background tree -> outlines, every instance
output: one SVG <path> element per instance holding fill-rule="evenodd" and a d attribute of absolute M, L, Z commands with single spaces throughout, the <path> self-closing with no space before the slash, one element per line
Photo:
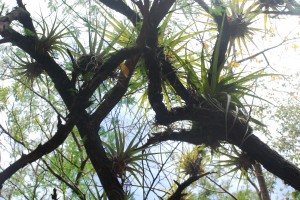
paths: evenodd
<path fill-rule="evenodd" d="M 263 37 L 268 38 L 269 25 L 280 16 L 299 14 L 299 5 L 293 1 L 282 2 L 272 1 L 174 1 L 143 0 L 135 1 L 108 0 L 90 1 L 48 1 L 51 15 L 43 11 L 39 14 L 29 12 L 30 2 L 26 6 L 21 0 L 17 0 L 17 6 L 10 10 L 3 2 L 0 25 L 2 64 L 1 110 L 4 116 L 1 126 L 1 147 L 10 158 L 8 163 L 3 163 L 0 175 L 1 195 L 8 199 L 17 197 L 26 199 L 47 198 L 105 199 L 148 198 L 152 197 L 172 199 L 211 197 L 219 192 L 234 199 L 246 197 L 256 191 L 258 199 L 270 199 L 268 187 L 262 174 L 261 166 L 281 179 L 296 190 L 300 190 L 300 172 L 298 167 L 272 149 L 257 136 L 253 127 L 264 126 L 263 121 L 253 118 L 254 103 L 259 101 L 268 102 L 263 96 L 255 93 L 258 79 L 278 77 L 278 73 L 269 71 L 271 67 L 259 65 L 248 69 L 252 59 L 265 55 L 265 63 L 269 64 L 265 52 L 296 39 L 290 32 L 278 45 L 262 50 L 254 40 L 261 34 L 257 28 L 262 21 Z M 235 193 L 230 191 L 236 176 L 247 187 Z M 231 179 L 225 178 L 218 183 L 217 178 L 231 173 Z"/>

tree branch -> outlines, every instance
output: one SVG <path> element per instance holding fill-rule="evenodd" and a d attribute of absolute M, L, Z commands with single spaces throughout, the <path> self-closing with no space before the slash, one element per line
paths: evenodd
<path fill-rule="evenodd" d="M 24 15 L 23 17 L 19 18 L 19 21 L 23 26 L 25 30 L 25 32 L 28 31 L 32 32 L 28 34 L 34 34 L 36 37 L 36 31 L 33 24 L 32 19 L 30 16 L 30 14 L 28 15 Z M 28 12 L 29 13 L 25 7 L 25 6 L 22 1 L 23 0 L 17 0 L 17 5 L 18 3 L 19 8 L 21 8 Z"/>
<path fill-rule="evenodd" d="M 191 176 L 186 180 L 182 183 L 180 184 L 176 181 L 174 181 L 178 187 L 177 188 L 175 192 L 167 199 L 169 200 L 180 200 L 183 196 L 184 198 L 185 194 L 183 194 L 183 191 L 194 182 L 198 180 L 203 177 L 208 175 L 212 173 L 210 172 L 205 173 L 200 175 L 195 176 Z"/>
<path fill-rule="evenodd" d="M 23 146 L 26 146 L 24 142 L 19 140 L 9 133 L 8 129 L 7 131 L 0 123 L 0 131 L 1 129 L 3 133 L 4 133 L 15 142 Z"/>
<path fill-rule="evenodd" d="M 101 67 L 90 81 L 85 83 L 82 87 L 84 91 L 84 96 L 86 96 L 90 97 L 101 83 L 108 78 L 108 76 L 112 74 L 112 73 L 124 60 L 139 56 L 140 55 L 145 51 L 145 49 L 137 47 L 134 47 L 130 48 L 125 48 L 118 51 L 112 55 L 111 56 Z M 128 62 L 126 66 L 128 66 Z"/>
<path fill-rule="evenodd" d="M 0 19 L 0 32 L 2 32 L 9 29 L 11 22 L 17 20 L 21 22 L 21 23 L 25 20 L 29 18 L 30 18 L 30 13 L 25 9 L 21 7 L 17 7 L 12 11 L 8 13 L 4 16 L 1 16 Z"/>
<path fill-rule="evenodd" d="M 141 21 L 141 20 L 138 14 L 129 7 L 124 1 L 120 0 L 98 0 L 102 3 L 108 7 L 122 14 L 128 18 L 133 24 L 134 26 L 138 25 L 136 24 Z"/>
<path fill-rule="evenodd" d="M 88 155 L 98 175 L 103 186 L 105 191 L 110 199 L 124 199 L 125 195 L 124 191 L 121 185 L 118 181 L 117 177 L 114 176 L 112 172 L 112 164 L 110 160 L 109 160 L 103 147 L 102 142 L 98 134 L 99 125 L 106 116 L 115 106 L 120 100 L 123 96 L 127 90 L 129 81 L 133 73 L 133 71 L 140 57 L 135 57 L 131 59 L 126 61 L 125 64 L 128 69 L 128 75 L 121 71 L 119 75 L 117 84 L 111 89 L 104 100 L 92 115 L 90 116 L 86 113 L 79 113 L 80 119 L 76 125 L 78 127 L 80 135 L 84 143 L 85 148 Z"/>
<path fill-rule="evenodd" d="M 282 42 L 276 45 L 265 49 L 259 52 L 248 57 L 237 61 L 237 63 L 241 63 L 243 62 L 254 58 L 261 54 L 263 54 L 268 51 L 278 47 L 282 45 L 283 44 L 289 40 L 283 40 Z"/>
<path fill-rule="evenodd" d="M 76 124 L 78 129 L 86 151 L 88 156 L 89 157 L 94 168 L 109 199 L 125 199 L 125 193 L 121 185 L 118 180 L 114 175 L 112 171 L 112 163 L 107 156 L 98 133 L 99 128 L 99 124 L 92 123 L 88 114 L 84 111 L 79 113 L 78 120 Z"/>
<path fill-rule="evenodd" d="M 300 10 L 299 8 L 294 10 L 288 11 L 276 11 L 274 10 L 270 11 L 272 10 L 267 11 L 267 10 L 265 11 L 260 12 L 262 11 L 259 12 L 261 13 L 268 14 L 283 15 L 289 15 L 296 16 L 300 16 Z"/>
<path fill-rule="evenodd" d="M 247 179 L 249 182 L 255 189 L 258 196 L 259 200 L 263 200 L 261 196 L 261 193 L 259 189 L 256 184 L 252 181 L 248 175 L 247 174 Z"/>
<path fill-rule="evenodd" d="M 261 194 L 263 200 L 270 200 L 270 197 L 266 182 L 265 181 L 261 166 L 259 163 L 255 163 L 254 166 L 255 175 L 256 175 L 259 185 Z"/>
<path fill-rule="evenodd" d="M 181 82 L 179 78 L 177 76 L 175 71 L 173 67 L 170 63 L 169 61 L 164 59 L 164 60 L 160 61 L 162 62 L 162 70 L 163 76 L 165 76 L 178 95 L 188 104 L 194 101 L 193 98 L 188 91 Z"/>
<path fill-rule="evenodd" d="M 148 72 L 149 81 L 148 88 L 148 98 L 151 105 L 157 116 L 165 116 L 167 112 L 168 112 L 166 107 L 163 102 L 162 86 L 161 73 L 161 64 L 158 59 L 159 55 L 158 49 L 154 46 L 149 53 L 145 54 L 144 58 L 145 62 Z"/>
<path fill-rule="evenodd" d="M 57 90 L 64 101 L 67 107 L 70 109 L 72 105 L 73 97 L 73 91 L 75 90 L 72 86 L 71 82 L 68 77 L 66 73 L 55 61 L 47 52 L 42 53 L 36 48 L 39 42 L 38 38 L 28 37 L 24 36 L 12 29 L 8 28 L 1 30 L 1 19 L 0 21 L 0 35 L 5 38 L 9 39 L 12 43 L 20 48 L 27 53 L 39 63 L 41 64 L 54 83 Z"/>
<path fill-rule="evenodd" d="M 171 132 L 167 131 L 160 133 L 154 134 L 154 137 L 150 138 L 144 146 L 148 146 L 155 143 L 169 140 L 187 142 L 195 145 L 205 143 L 210 143 L 214 141 L 224 141 L 237 146 L 248 154 L 253 159 L 260 163 L 269 171 L 283 180 L 288 184 L 298 190 L 300 190 L 300 169 L 286 160 L 275 151 L 253 134 L 251 128 L 246 120 L 241 120 L 237 118 L 232 114 L 214 110 L 201 108 L 195 108 L 191 109 L 185 108 L 178 108 L 177 111 L 169 112 L 164 118 L 156 120 L 166 125 L 178 120 L 189 120 L 197 122 L 199 126 L 197 129 L 189 131 L 183 130 L 179 132 Z M 227 121 L 225 121 L 225 115 L 227 115 Z"/>
<path fill-rule="evenodd" d="M 227 194 L 233 198 L 233 199 L 237 200 L 239 200 L 224 188 L 209 177 L 207 176 L 208 179 L 220 188 Z"/>
<path fill-rule="evenodd" d="M 79 198 L 79 199 L 84 200 L 86 199 L 84 194 L 77 186 L 70 183 L 66 180 L 60 175 L 55 172 L 48 164 L 46 161 L 42 160 L 44 164 L 45 164 L 47 168 L 53 176 L 54 176 L 59 180 L 68 186 Z"/>
<path fill-rule="evenodd" d="M 28 154 L 23 154 L 17 161 L 12 164 L 7 168 L 0 173 L 0 188 L 2 188 L 4 182 L 20 169 L 24 167 L 28 164 L 33 162 L 39 159 L 43 156 L 53 151 L 54 150 L 63 143 L 74 126 L 75 120 L 74 118 L 70 118 L 65 124 L 65 125 L 58 124 L 57 129 L 58 129 L 55 135 L 43 145 L 40 144 L 37 148 Z"/>
<path fill-rule="evenodd" d="M 166 0 L 162 1 L 159 1 L 158 3 L 154 3 L 157 1 L 154 1 L 150 10 L 150 20 L 153 25 L 153 27 L 157 27 L 161 21 L 167 14 L 172 6 L 175 2 L 177 0 Z"/>

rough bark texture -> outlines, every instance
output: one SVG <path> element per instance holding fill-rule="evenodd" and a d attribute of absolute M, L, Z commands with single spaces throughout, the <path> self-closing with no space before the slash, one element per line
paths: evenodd
<path fill-rule="evenodd" d="M 98 176 L 99 177 L 107 195 L 111 199 L 125 199 L 125 195 L 122 187 L 117 178 L 113 175 L 112 170 L 112 163 L 108 158 L 102 145 L 101 139 L 98 134 L 98 124 L 92 124 L 88 121 L 89 117 L 87 114 L 82 114 L 79 118 L 78 123 L 76 123 L 81 137 L 84 143 L 85 149 Z"/>
<path fill-rule="evenodd" d="M 121 184 L 112 171 L 112 163 L 107 156 L 98 133 L 98 128 L 103 120 L 122 98 L 127 90 L 130 79 L 140 58 L 145 60 L 148 81 L 148 98 L 152 108 L 156 114 L 156 124 L 169 125 L 176 121 L 189 120 L 196 124 L 192 130 L 183 130 L 176 132 L 168 131 L 154 134 L 143 147 L 169 140 L 188 142 L 192 144 L 206 144 L 212 146 L 220 140 L 238 146 L 252 158 L 260 163 L 269 171 L 277 176 L 296 189 L 300 191 L 300 170 L 285 159 L 254 135 L 247 121 L 243 117 L 234 115 L 233 112 L 225 112 L 208 104 L 200 104 L 205 100 L 195 96 L 182 84 L 170 62 L 161 58 L 165 54 L 158 44 L 159 24 L 169 11 L 176 0 L 154 1 L 150 7 L 150 1 L 134 1 L 138 6 L 140 13 L 135 12 L 121 0 L 98 0 L 106 6 L 124 15 L 131 21 L 133 25 L 142 24 L 135 46 L 119 50 L 109 58 L 91 80 L 84 82 L 80 88 L 76 88 L 73 80 L 71 80 L 63 69 L 48 52 L 41 51 L 35 47 L 40 46 L 40 41 L 36 34 L 31 18 L 21 0 L 18 0 L 18 7 L 0 19 L 0 34 L 3 38 L 2 42 L 10 42 L 24 51 L 44 67 L 44 70 L 53 82 L 61 98 L 68 109 L 69 113 L 66 124 L 58 126 L 56 135 L 51 139 L 27 155 L 23 156 L 0 174 L 0 186 L 17 171 L 27 164 L 35 161 L 61 145 L 75 124 L 77 126 L 86 151 L 108 197 L 113 200 L 125 199 L 125 194 Z M 216 45 L 221 44 L 219 50 L 214 49 L 210 65 L 214 65 L 213 61 L 216 60 L 219 68 L 225 62 L 230 30 L 227 26 L 227 17 L 224 10 L 221 16 L 212 14 L 220 30 Z M 125 74 L 121 71 L 114 86 L 105 96 L 97 106 L 94 112 L 88 113 L 84 110 L 90 106 L 90 98 L 96 90 L 124 60 L 129 74 Z M 164 79 L 168 80 L 176 93 L 185 101 L 185 105 L 181 107 L 174 107 L 168 110 L 163 102 L 162 87 Z M 24 28 L 32 32 L 32 36 L 25 36 L 10 27 L 12 21 L 19 21 Z M 174 195 L 179 198 L 184 188 L 196 179 L 191 179 L 179 185 L 178 192 Z M 211 11 L 204 1 L 196 0 L 207 12 Z M 220 31 L 225 26 L 224 32 Z"/>
<path fill-rule="evenodd" d="M 274 150 L 269 147 L 268 145 L 263 142 L 257 137 L 253 135 L 247 139 L 243 144 L 241 147 L 241 149 L 247 152 L 252 158 L 256 160 L 263 165 L 265 169 L 266 169 L 283 180 L 285 183 L 290 185 L 296 189 L 300 191 L 300 170 L 299 168 L 288 161 Z"/>
<path fill-rule="evenodd" d="M 197 121 L 201 127 L 196 130 L 189 131 L 185 130 L 177 132 L 168 132 L 154 133 L 152 138 L 149 139 L 145 146 L 148 146 L 155 143 L 169 140 L 186 142 L 197 145 L 200 144 L 213 144 L 212 141 L 225 141 L 231 144 L 233 144 L 239 147 L 244 151 L 253 159 L 257 161 L 263 165 L 265 169 L 277 176 L 296 189 L 300 191 L 300 169 L 288 161 L 254 135 L 251 128 L 246 121 L 235 120 L 235 116 L 227 117 L 227 126 L 225 126 L 225 112 L 219 111 L 210 111 L 206 109 L 195 109 L 191 112 L 187 109 L 177 109 L 178 116 L 177 114 L 175 118 L 173 113 L 169 113 L 170 117 L 159 120 L 164 124 L 167 122 L 172 123 L 168 120 L 173 119 L 170 121 L 188 120 Z M 230 127 L 230 130 L 226 131 L 226 127 Z"/>

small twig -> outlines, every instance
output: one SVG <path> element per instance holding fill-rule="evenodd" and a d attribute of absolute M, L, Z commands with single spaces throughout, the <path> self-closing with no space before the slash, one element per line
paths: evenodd
<path fill-rule="evenodd" d="M 180 143 L 178 143 L 171 152 L 169 157 L 166 159 L 164 163 L 163 162 L 158 172 L 157 173 L 156 177 L 154 178 L 153 179 L 153 180 L 150 186 L 149 185 L 149 190 L 147 192 L 146 196 L 144 196 L 144 199 L 147 199 L 148 196 L 153 187 L 153 186 L 159 175 L 163 169 L 165 165 L 166 165 L 168 161 L 171 157 L 171 156 L 173 153 L 177 148 Z"/>
<path fill-rule="evenodd" d="M 213 180 L 208 176 L 206 176 L 208 179 L 220 188 L 226 193 L 234 199 L 237 200 L 239 200 L 234 196 L 228 191 L 220 185 Z"/>
<path fill-rule="evenodd" d="M 79 199 L 85 199 L 84 196 L 83 192 L 75 185 L 74 184 L 71 180 L 71 182 L 68 182 L 68 180 L 64 179 L 64 177 L 55 172 L 49 165 L 46 161 L 42 159 L 43 162 L 52 175 L 54 176 L 60 181 L 67 185 L 72 191 L 78 195 Z"/>
<path fill-rule="evenodd" d="M 295 11 L 264 11 L 261 13 L 268 14 L 283 15 L 287 15 L 300 16 L 300 12 L 298 10 L 298 13 L 296 9 Z"/>
<path fill-rule="evenodd" d="M 261 193 L 259 189 L 255 183 L 251 180 L 249 176 L 247 176 L 247 178 L 249 182 L 255 189 L 258 195 L 259 199 L 260 200 L 262 200 Z"/>
<path fill-rule="evenodd" d="M 263 54 L 268 51 L 278 47 L 282 45 L 283 44 L 289 40 L 283 40 L 282 42 L 274 46 L 268 48 L 257 53 L 246 58 L 242 59 L 238 61 L 237 62 L 237 63 L 241 63 L 250 59 L 252 59 L 256 57 L 261 54 Z"/>
<path fill-rule="evenodd" d="M 8 130 L 6 130 L 0 123 L 0 128 L 2 131 L 4 133 L 9 136 L 12 140 L 19 144 L 20 144 L 25 147 L 26 146 L 24 142 L 18 140 L 9 133 Z"/>
<path fill-rule="evenodd" d="M 27 86 L 24 82 L 19 79 L 18 79 L 14 78 L 23 85 L 32 92 L 43 100 L 50 105 L 56 114 L 63 119 L 66 120 L 66 119 L 56 108 L 51 102 L 52 101 L 50 101 L 46 98 L 34 90 L 33 89 L 33 88 Z"/>

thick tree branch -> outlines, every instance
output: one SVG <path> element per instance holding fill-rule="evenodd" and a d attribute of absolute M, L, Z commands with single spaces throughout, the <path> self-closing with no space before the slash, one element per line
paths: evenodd
<path fill-rule="evenodd" d="M 140 0 L 131 0 L 139 9 L 144 19 L 148 17 L 149 16 L 149 12 L 150 4 L 149 0 L 145 0 L 143 5 L 143 2 Z"/>
<path fill-rule="evenodd" d="M 162 72 L 164 77 L 166 77 L 169 82 L 179 96 L 188 104 L 194 101 L 193 98 L 188 91 L 181 82 L 177 76 L 175 71 L 173 67 L 168 60 L 162 60 Z"/>
<path fill-rule="evenodd" d="M 216 66 L 218 70 L 217 71 L 222 68 L 226 61 L 226 54 L 228 46 L 230 39 L 231 31 L 231 27 L 230 27 L 228 22 L 226 13 L 225 13 L 222 15 L 223 17 L 221 22 L 217 22 L 218 26 L 219 33 L 216 40 L 213 52 L 211 59 L 211 65 L 208 74 L 208 80 L 210 84 L 211 82 L 213 74 L 213 70 Z"/>
<path fill-rule="evenodd" d="M 232 31 L 228 21 L 225 6 L 219 1 L 211 2 L 214 4 L 213 8 L 209 8 L 207 4 L 202 0 L 195 0 L 203 9 L 213 17 L 217 25 L 219 33 L 216 41 L 211 59 L 211 65 L 208 74 L 208 79 L 210 84 L 213 76 L 212 72 L 214 67 L 217 67 L 217 69 L 220 69 L 225 62 L 227 49 L 230 39 L 231 31 Z M 218 9 L 218 12 L 215 12 L 216 9 Z"/>
<path fill-rule="evenodd" d="M 127 91 L 129 82 L 131 77 L 133 73 L 134 68 L 137 63 L 139 59 L 139 57 L 135 57 L 125 62 L 125 66 L 126 66 L 128 70 L 128 74 L 125 74 L 121 71 L 119 75 L 117 84 L 103 97 L 103 101 L 100 105 L 92 115 L 92 117 L 93 123 L 98 124 L 102 121 L 121 99 Z"/>
<path fill-rule="evenodd" d="M 160 64 L 157 58 L 156 50 L 157 44 L 157 31 L 156 27 L 162 18 L 160 18 L 156 11 L 152 11 L 153 13 L 150 12 L 149 18 L 145 19 L 139 36 L 136 42 L 136 47 L 143 48 L 145 44 L 151 48 L 144 56 L 146 64 L 149 70 L 149 89 L 150 93 L 149 98 L 154 100 L 150 100 L 150 103 L 153 102 L 152 106 L 157 103 L 158 103 L 164 107 L 162 102 L 161 85 L 161 71 Z M 104 102 L 100 105 L 93 115 L 93 118 L 97 121 L 101 121 L 102 118 L 108 114 L 113 107 L 121 98 L 127 90 L 129 79 L 121 73 L 117 84 L 109 93 L 105 98 Z M 130 72 L 130 77 L 133 72 L 133 69 L 137 62 L 137 60 L 133 59 L 132 60 L 128 60 L 125 64 L 128 68 Z M 100 82 L 104 80 L 101 76 L 102 76 L 103 72 L 99 72 L 97 76 L 93 81 L 94 88 L 91 88 L 92 92 L 95 88 L 96 90 L 95 86 L 98 86 Z M 174 2 L 168 1 L 170 3 L 163 3 L 164 9 L 160 11 L 161 14 L 165 14 Z M 115 62 L 117 59 L 110 59 Z M 156 26 L 155 25 L 156 20 L 158 22 Z M 158 111 L 161 109 L 155 109 Z M 105 67 L 102 68 L 105 69 Z"/>
<path fill-rule="evenodd" d="M 185 130 L 178 132 L 167 131 L 156 134 L 148 140 L 144 147 L 167 140 L 183 141 L 195 144 L 209 144 L 213 141 L 225 141 L 238 146 L 254 159 L 261 163 L 268 170 L 281 178 L 296 189 L 300 190 L 300 173 L 298 168 L 292 165 L 252 134 L 252 129 L 248 125 L 248 121 L 240 118 L 231 113 L 227 113 L 210 107 L 198 107 L 189 103 L 192 97 L 180 81 L 171 65 L 163 60 L 159 59 L 159 51 L 157 37 L 159 24 L 169 11 L 175 0 L 154 0 L 149 13 L 149 0 L 145 0 L 139 7 L 144 17 L 143 25 L 136 43 L 136 47 L 121 50 L 109 58 L 90 81 L 85 83 L 78 93 L 74 95 L 75 86 L 69 79 L 66 73 L 55 61 L 48 52 L 41 52 L 37 50 L 40 40 L 36 36 L 35 30 L 32 21 L 21 0 L 17 0 L 19 7 L 5 16 L 0 18 L 0 34 L 5 42 L 10 42 L 22 49 L 43 66 L 54 83 L 56 88 L 70 111 L 69 119 L 66 125 L 61 125 L 53 138 L 27 155 L 23 155 L 20 159 L 5 170 L 0 175 L 0 185 L 19 169 L 27 164 L 36 160 L 59 146 L 65 139 L 75 123 L 78 129 L 88 155 L 99 177 L 103 187 L 110 199 L 124 199 L 125 195 L 122 186 L 112 172 L 112 162 L 107 156 L 98 133 L 100 123 L 122 98 L 127 90 L 129 82 L 140 56 L 144 56 L 148 72 L 149 81 L 148 96 L 152 107 L 156 113 L 156 120 L 158 124 L 168 125 L 176 121 L 189 120 L 197 123 L 198 127 L 189 131 Z M 213 53 L 211 67 L 216 64 L 219 69 L 225 61 L 225 55 L 230 37 L 230 29 L 225 11 L 222 15 L 215 15 L 212 9 L 201 1 L 197 0 L 205 10 L 211 14 L 218 25 L 219 33 Z M 89 106 L 88 101 L 95 91 L 124 60 L 128 72 L 120 71 L 117 84 L 107 94 L 95 112 L 91 116 L 84 109 Z M 172 86 L 183 100 L 187 102 L 187 107 L 171 108 L 169 112 L 163 102 L 162 89 L 162 75 L 166 76 Z M 103 4 L 127 17 L 135 26 L 142 21 L 136 12 L 131 9 L 123 0 L 99 0 Z M 18 20 L 26 29 L 31 31 L 35 35 L 24 36 L 9 27 L 13 20 Z M 182 192 L 193 180 L 178 185 L 178 198 Z M 291 172 L 287 175 L 282 173 L 287 171 Z"/>
<path fill-rule="evenodd" d="M 150 10 L 150 20 L 153 25 L 153 27 L 157 27 L 162 20 L 167 14 L 172 6 L 175 2 L 177 0 L 166 0 L 162 1 L 154 1 Z"/>
<path fill-rule="evenodd" d="M 212 16 L 213 17 L 214 17 L 212 12 L 210 11 L 212 11 L 210 7 L 206 4 L 207 3 L 202 0 L 195 0 L 195 2 L 197 2 L 204 10 L 206 12 Z"/>
<path fill-rule="evenodd" d="M 195 132 L 184 130 L 182 130 L 178 132 L 163 131 L 165 132 L 152 133 L 152 136 L 148 139 L 146 143 L 139 148 L 141 149 L 148 148 L 149 146 L 166 141 L 181 141 L 196 145 L 205 143 L 205 139 L 203 138 L 201 138 L 200 134 L 199 134 Z"/>
<path fill-rule="evenodd" d="M 213 6 L 208 6 L 205 1 L 201 0 L 195 0 L 202 8 L 206 12 L 211 15 L 217 24 L 218 25 L 218 29 L 219 31 L 222 25 L 223 18 L 226 11 L 225 8 L 227 7 L 224 5 L 222 5 L 221 1 L 217 0 L 216 1 L 212 1 Z M 215 11 L 216 9 L 217 11 L 217 12 Z"/>
<path fill-rule="evenodd" d="M 25 20 L 29 18 L 30 18 L 30 13 L 25 9 L 21 7 L 17 7 L 12 11 L 8 13 L 4 16 L 1 16 L 0 19 L 0 32 L 4 31 L 8 29 L 9 29 L 10 25 L 13 22 L 11 21 L 17 20 L 21 22 L 21 23 Z"/>
<path fill-rule="evenodd" d="M 196 121 L 199 125 L 198 129 L 194 129 L 193 131 L 169 132 L 169 131 L 155 134 L 154 137 L 149 139 L 145 146 L 148 146 L 154 143 L 169 140 L 187 142 L 193 144 L 211 143 L 211 141 L 224 141 L 238 146 L 252 158 L 260 163 L 269 171 L 280 178 L 293 187 L 298 190 L 300 190 L 300 169 L 289 162 L 254 135 L 252 133 L 252 129 L 248 126 L 248 122 L 245 120 L 241 120 L 237 118 L 229 113 L 227 113 L 227 121 L 225 121 L 225 112 L 221 111 L 215 111 L 202 108 L 194 108 L 193 110 L 181 108 L 177 108 L 178 112 L 168 113 L 166 117 L 158 120 L 166 124 L 181 120 L 187 120 Z M 164 120 L 169 118 L 173 120 Z"/>
<path fill-rule="evenodd" d="M 108 158 L 102 144 L 102 142 L 98 134 L 99 124 L 91 123 L 89 116 L 84 110 L 78 117 L 79 119 L 76 125 L 79 131 L 81 137 L 84 144 L 85 149 L 97 174 L 106 193 L 109 199 L 125 199 L 125 194 L 123 189 L 117 178 L 114 175 L 112 171 L 112 162 Z"/>
<path fill-rule="evenodd" d="M 102 3 L 108 7 L 122 14 L 128 18 L 133 24 L 134 25 L 136 26 L 138 22 L 142 21 L 141 20 L 138 14 L 129 7 L 124 1 L 120 0 L 98 0 Z"/>
<path fill-rule="evenodd" d="M 107 79 L 113 72 L 124 60 L 139 56 L 140 55 L 146 50 L 143 48 L 135 47 L 131 47 L 133 48 L 125 48 L 118 51 L 111 56 L 101 67 L 96 73 L 94 77 L 90 81 L 85 83 L 82 88 L 83 88 L 85 94 L 83 95 L 90 97 L 94 92 L 99 85 L 103 83 L 103 81 Z M 128 62 L 126 66 L 128 66 Z"/>
<path fill-rule="evenodd" d="M 57 90 L 66 104 L 69 109 L 71 108 L 73 99 L 73 93 L 74 89 L 68 77 L 65 72 L 55 61 L 47 52 L 43 53 L 39 52 L 37 48 L 39 40 L 37 38 L 29 37 L 24 36 L 9 27 L 4 30 L 0 31 L 0 35 L 5 38 L 9 39 L 12 43 L 20 48 L 27 53 L 39 63 L 41 64 L 54 83 Z M 0 25 L 1 27 L 1 22 Z"/>
<path fill-rule="evenodd" d="M 85 159 L 81 161 L 81 164 L 78 170 L 75 180 L 75 186 L 77 186 L 78 188 L 80 181 L 80 179 L 85 175 L 84 173 L 84 169 L 86 165 L 88 160 L 90 159 L 88 157 L 86 158 Z"/>
<path fill-rule="evenodd" d="M 55 62 L 47 52 L 42 53 L 37 50 L 39 39 L 31 37 L 25 37 L 7 26 L 11 21 L 10 19 L 3 22 L 3 28 L 0 33 L 4 38 L 10 38 L 13 42 L 16 45 L 26 52 L 38 62 L 44 66 L 45 70 L 54 82 L 56 88 L 62 97 L 69 110 L 71 110 L 70 118 L 76 117 L 76 119 L 80 119 L 77 117 L 81 115 L 80 122 L 76 123 L 85 146 L 87 153 L 90 158 L 92 163 L 95 168 L 103 186 L 110 199 L 124 199 L 124 192 L 116 177 L 114 177 L 111 171 L 111 165 L 101 144 L 101 141 L 98 135 L 98 128 L 99 124 L 94 124 L 94 126 L 90 126 L 90 117 L 83 111 L 86 108 L 89 95 L 85 96 L 84 95 L 87 90 L 78 94 L 75 99 L 72 93 L 74 89 L 64 70 Z M 1 174 L 6 177 L 1 178 L 3 181 L 10 177 L 17 169 L 26 165 L 26 163 L 34 161 L 46 153 L 48 153 L 49 147 L 49 143 L 40 146 L 28 156 L 24 156 L 14 164 L 5 171 Z M 54 149 L 58 147 L 64 140 L 60 141 L 56 141 L 57 146 L 53 146 Z M 63 132 L 66 134 L 71 131 L 72 126 L 67 132 Z M 88 90 L 89 94 L 91 95 L 93 91 Z M 91 85 L 96 89 L 98 82 L 96 85 Z M 55 140 L 53 138 L 49 141 Z M 127 57 L 125 56 L 122 61 Z M 136 49 L 134 53 L 136 55 Z"/>
<path fill-rule="evenodd" d="M 300 191 L 300 169 L 288 161 L 271 148 L 257 137 L 255 135 L 251 135 L 251 136 L 247 138 L 241 146 L 240 148 L 246 152 L 249 156 L 257 161 L 264 166 L 265 169 L 277 176 L 281 179 L 287 184 L 288 184 L 297 190 Z"/>
<path fill-rule="evenodd" d="M 2 44 L 6 43 L 11 42 L 11 39 L 9 38 L 3 38 L 5 39 L 0 39 L 0 44 Z"/>
<path fill-rule="evenodd" d="M 162 64 L 159 58 L 163 52 L 158 47 L 158 31 L 157 27 L 162 19 L 166 16 L 167 13 L 175 1 L 173 0 L 168 1 L 154 1 L 150 10 L 148 21 L 144 21 L 147 32 L 146 35 L 146 45 L 152 49 L 148 53 L 144 55 L 145 64 L 148 71 L 149 82 L 148 87 L 148 98 L 151 105 L 157 116 L 164 116 L 168 112 L 166 107 L 163 102 L 162 87 Z"/>
<path fill-rule="evenodd" d="M 30 31 L 31 32 L 27 34 L 32 35 L 33 33 L 36 37 L 36 31 L 33 24 L 32 19 L 30 16 L 30 14 L 28 15 L 26 15 L 20 18 L 19 17 L 19 21 L 23 26 L 25 30 L 25 32 L 26 32 Z M 21 8 L 28 12 L 23 3 L 22 0 L 17 0 L 17 5 L 18 3 L 19 8 Z"/>
<path fill-rule="evenodd" d="M 149 83 L 148 86 L 148 98 L 152 108 L 158 116 L 164 116 L 168 112 L 166 107 L 163 102 L 162 87 L 161 65 L 158 59 L 159 54 L 158 53 L 156 48 L 154 47 L 151 51 L 144 56 L 146 66 L 148 70 Z"/>
<path fill-rule="evenodd" d="M 64 125 L 59 124 L 57 128 L 58 129 L 55 135 L 43 145 L 39 145 L 35 150 L 28 154 L 23 154 L 17 161 L 10 165 L 10 166 L 0 173 L 0 188 L 2 188 L 4 182 L 20 169 L 24 167 L 28 164 L 34 162 L 39 159 L 43 156 L 53 151 L 54 150 L 64 142 L 67 137 L 69 133 L 73 128 L 75 123 L 75 119 L 74 118 L 70 118 Z"/>
<path fill-rule="evenodd" d="M 128 75 L 121 71 L 119 75 L 117 84 L 111 89 L 107 95 L 104 100 L 92 115 L 91 118 L 86 114 L 81 114 L 81 119 L 76 125 L 78 128 L 86 150 L 89 157 L 95 169 L 106 192 L 110 200 L 111 199 L 125 199 L 125 194 L 121 185 L 118 181 L 117 177 L 114 176 L 112 172 L 112 163 L 108 158 L 103 147 L 101 140 L 98 134 L 99 125 L 106 116 L 115 106 L 120 100 L 123 96 L 127 90 L 129 81 L 133 73 L 135 67 L 140 57 L 135 57 L 131 59 L 126 61 L 125 64 L 128 69 Z"/>
<path fill-rule="evenodd" d="M 85 142 L 84 145 L 94 167 L 95 168 L 103 186 L 110 199 L 124 199 L 124 192 L 121 186 L 116 177 L 113 176 L 112 171 L 112 166 L 111 162 L 107 157 L 103 147 L 101 144 L 101 140 L 98 134 L 98 130 L 99 124 L 121 99 L 127 90 L 129 82 L 139 58 L 138 54 L 135 51 L 135 56 L 131 55 L 133 57 L 125 62 L 128 72 L 121 71 L 118 78 L 118 81 L 115 87 L 105 96 L 104 100 L 92 115 L 90 123 L 86 121 L 87 117 L 82 118 L 77 125 L 82 138 Z M 157 46 L 157 30 L 148 21 L 144 22 L 140 33 L 137 39 L 136 45 L 139 49 L 144 48 L 145 44 L 149 44 L 150 52 L 156 48 L 151 48 Z M 104 79 L 100 77 L 102 73 L 99 73 L 95 78 L 95 82 L 91 85 L 94 87 L 98 86 L 99 82 L 100 82 Z M 91 88 L 92 90 L 96 88 Z"/>

